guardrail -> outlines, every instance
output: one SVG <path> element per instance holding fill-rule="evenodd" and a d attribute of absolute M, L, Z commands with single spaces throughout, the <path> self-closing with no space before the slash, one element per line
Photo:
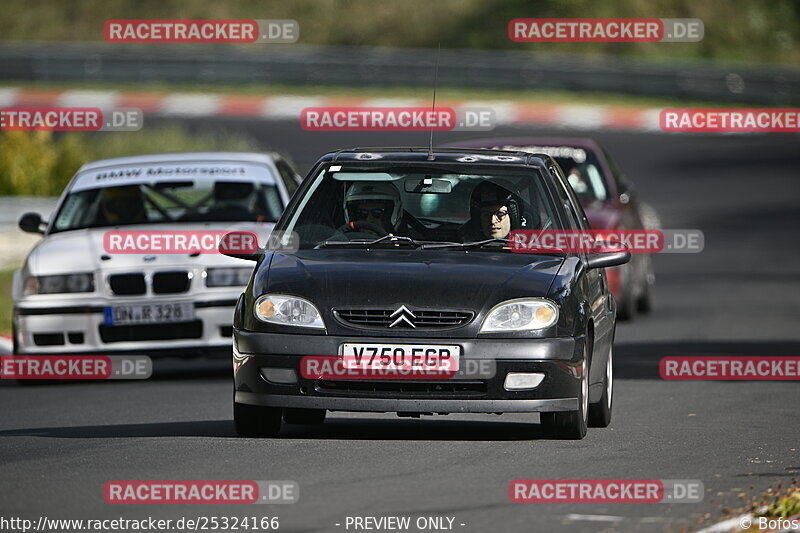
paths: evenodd
<path fill-rule="evenodd" d="M 436 50 L 296 45 L 124 45 L 104 43 L 44 42 L 26 43 L 0 42 L 0 80 L 15 81 L 148 82 L 170 82 L 216 84 L 296 84 L 354 86 L 397 86 L 430 88 L 433 82 Z M 789 67 L 767 67 L 699 61 L 657 63 L 613 57 L 545 54 L 521 51 L 442 50 L 439 71 L 439 87 L 526 90 L 530 89 L 605 92 L 760 105 L 800 105 L 800 69 Z"/>

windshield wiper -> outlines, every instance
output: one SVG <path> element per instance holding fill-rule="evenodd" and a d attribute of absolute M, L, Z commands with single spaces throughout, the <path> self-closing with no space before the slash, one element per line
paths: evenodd
<path fill-rule="evenodd" d="M 510 249 L 511 245 L 507 238 L 493 238 L 484 240 L 464 243 L 444 243 L 426 244 L 421 246 L 422 249 L 442 249 L 447 248 L 472 249 L 486 247 L 500 247 L 506 249 Z M 565 255 L 564 250 L 557 248 L 549 249 L 536 250 L 535 254 L 546 255 L 550 254 L 557 255 Z"/>
<path fill-rule="evenodd" d="M 508 240 L 500 238 L 493 238 L 484 240 L 464 243 L 440 243 L 426 244 L 421 247 L 424 249 L 428 249 L 451 248 L 451 247 L 463 249 L 478 248 L 485 246 L 499 244 L 505 247 L 509 245 Z"/>
<path fill-rule="evenodd" d="M 349 241 L 330 241 L 328 240 L 321 242 L 314 247 L 314 249 L 318 249 L 328 247 L 343 247 L 356 246 L 368 248 L 377 244 L 386 243 L 394 245 L 402 244 L 416 246 L 416 247 L 423 246 L 423 243 L 409 237 L 403 236 L 397 236 L 389 234 L 373 240 L 365 240 L 361 239 Z"/>

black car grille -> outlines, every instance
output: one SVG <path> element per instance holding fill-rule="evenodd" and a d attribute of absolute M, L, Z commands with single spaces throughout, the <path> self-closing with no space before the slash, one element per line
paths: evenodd
<path fill-rule="evenodd" d="M 171 294 L 184 293 L 189 290 L 191 283 L 191 277 L 189 271 L 170 271 L 166 272 L 157 272 L 153 275 L 152 282 L 152 292 L 155 294 Z M 108 277 L 109 286 L 114 294 L 119 296 L 142 295 L 147 292 L 145 277 L 143 273 L 132 273 L 128 274 L 115 274 Z"/>
<path fill-rule="evenodd" d="M 37 334 L 33 334 L 33 339 L 34 343 L 38 346 L 47 346 L 64 345 L 64 337 L 63 333 L 39 333 Z"/>
<path fill-rule="evenodd" d="M 413 310 L 414 318 L 409 315 L 405 315 L 414 325 L 418 329 L 444 329 L 462 326 L 471 320 L 473 313 L 462 311 L 440 310 Z M 339 320 L 347 325 L 370 328 L 388 329 L 398 316 L 392 317 L 395 310 L 379 309 L 340 309 L 335 311 L 335 315 Z M 404 320 L 391 329 L 406 329 L 411 328 Z"/>
<path fill-rule="evenodd" d="M 194 339 L 201 338 L 203 333 L 203 326 L 202 321 L 196 320 L 192 322 L 114 326 L 100 324 L 99 329 L 101 340 L 106 343 L 133 341 L 149 341 L 183 339 Z"/>
<path fill-rule="evenodd" d="M 368 381 L 360 380 L 316 380 L 316 391 L 327 393 L 345 393 L 349 395 L 382 396 L 388 393 L 396 397 L 441 396 L 470 397 L 486 395 L 487 390 L 486 381 L 459 381 L 455 380 L 441 381 L 419 381 L 401 380 L 391 381 L 387 380 L 375 381 Z"/>
<path fill-rule="evenodd" d="M 109 285 L 112 291 L 116 295 L 138 295 L 145 294 L 146 290 L 144 275 L 141 273 L 137 273 L 133 274 L 122 274 L 110 275 L 108 278 Z"/>
<path fill-rule="evenodd" d="M 189 290 L 191 279 L 187 271 L 177 271 L 173 272 L 159 272 L 154 274 L 152 285 L 154 294 L 159 294 L 182 293 Z"/>

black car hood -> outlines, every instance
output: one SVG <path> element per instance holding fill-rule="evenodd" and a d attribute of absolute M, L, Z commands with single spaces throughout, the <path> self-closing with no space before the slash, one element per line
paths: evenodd
<path fill-rule="evenodd" d="M 268 276 L 257 275 L 254 296 L 266 293 L 290 294 L 307 298 L 319 308 L 330 332 L 333 323 L 331 309 L 354 308 L 380 308 L 395 309 L 403 304 L 411 308 L 466 310 L 481 316 L 499 302 L 514 298 L 546 295 L 563 261 L 563 257 L 484 251 L 400 250 L 302 250 L 292 255 L 275 254 L 271 259 Z"/>

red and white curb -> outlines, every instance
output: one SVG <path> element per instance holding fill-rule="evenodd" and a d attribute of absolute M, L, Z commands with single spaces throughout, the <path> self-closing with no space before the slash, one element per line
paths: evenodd
<path fill-rule="evenodd" d="M 53 90 L 6 87 L 0 89 L 0 107 L 95 107 L 106 110 L 129 107 L 141 109 L 145 114 L 191 118 L 214 117 L 245 117 L 278 120 L 299 119 L 302 109 L 309 107 L 396 107 L 401 106 L 430 107 L 430 100 L 409 98 L 366 98 L 280 95 L 272 96 L 210 94 L 77 90 Z M 457 108 L 493 108 L 498 126 L 531 125 L 586 130 L 660 131 L 658 118 L 661 109 L 644 107 L 534 103 L 527 103 L 502 100 L 441 100 L 439 106 Z"/>

